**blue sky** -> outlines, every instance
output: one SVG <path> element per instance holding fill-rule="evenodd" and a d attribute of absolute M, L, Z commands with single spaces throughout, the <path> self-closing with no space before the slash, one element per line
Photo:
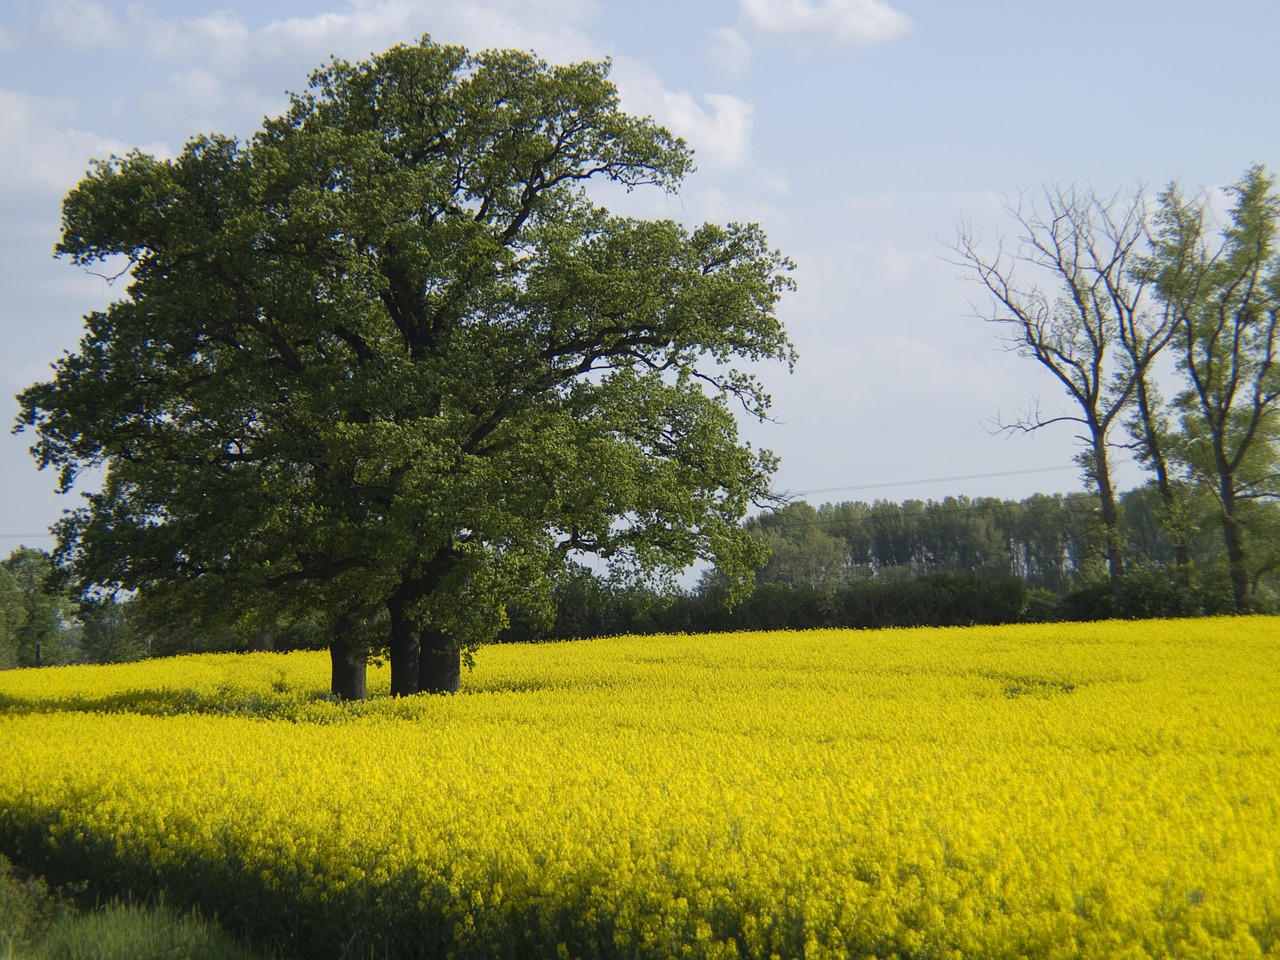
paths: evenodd
<path fill-rule="evenodd" d="M 0 393 L 8 397 L 47 374 L 49 363 L 78 340 L 82 316 L 121 292 L 53 256 L 61 197 L 83 176 L 88 160 L 136 147 L 171 155 L 193 134 L 215 131 L 247 136 L 331 53 L 353 60 L 423 35 L 468 46 L 530 48 L 552 62 L 611 57 L 625 108 L 660 120 L 691 143 L 699 166 L 677 199 L 651 193 L 609 199 L 623 212 L 687 221 L 758 221 L 797 265 L 798 291 L 780 307 L 801 357 L 793 375 L 780 368 L 761 371 L 774 397 L 776 423 L 744 426 L 746 437 L 783 457 L 776 488 L 795 492 L 860 487 L 813 496 L 813 500 L 1029 494 L 1080 489 L 1069 426 L 1009 439 L 990 435 L 990 419 L 1018 411 L 1035 395 L 1046 412 L 1061 408 L 1062 395 L 1031 362 L 1000 351 L 994 330 L 977 318 L 944 246 L 962 219 L 990 239 L 1009 226 L 1003 203 L 1047 183 L 1083 183 L 1105 193 L 1179 181 L 1191 190 L 1227 185 L 1253 163 L 1280 164 L 1276 95 L 1280 87 L 1280 5 L 1266 0 L 1073 0 L 721 0 L 630 2 L 611 0 L 183 0 L 6 0 L 0 12 Z M 26 453 L 29 435 L 0 437 L 0 554 L 21 542 L 49 546 L 39 535 L 75 498 L 59 498 Z M 896 481 L 975 477 L 902 486 Z"/>

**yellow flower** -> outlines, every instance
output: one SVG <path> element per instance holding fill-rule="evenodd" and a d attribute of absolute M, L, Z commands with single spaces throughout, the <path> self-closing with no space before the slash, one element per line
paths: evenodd
<path fill-rule="evenodd" d="M 326 701 L 327 656 L 317 653 L 194 656 L 119 666 L 10 671 L 0 678 L 0 848 L 112 891 L 158 887 L 276 940 L 393 954 L 428 936 L 451 938 L 441 952 L 480 958 L 516 942 L 532 955 L 713 958 L 912 954 L 948 957 L 1270 956 L 1280 949 L 1280 620 L 1244 618 L 1174 622 L 647 637 L 484 649 L 458 697 L 390 699 L 340 707 Z M 371 669 L 370 689 L 386 694 L 386 669 Z"/>

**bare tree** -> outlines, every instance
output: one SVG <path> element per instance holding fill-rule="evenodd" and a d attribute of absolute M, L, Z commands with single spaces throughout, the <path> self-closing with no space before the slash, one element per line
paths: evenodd
<path fill-rule="evenodd" d="M 1071 401 L 1068 412 L 1045 417 L 1037 403 L 1015 421 L 998 423 L 1002 431 L 1028 433 L 1059 423 L 1076 424 L 1083 449 L 1077 458 L 1100 499 L 1100 513 L 1106 535 L 1105 558 L 1114 596 L 1121 601 L 1124 593 L 1124 555 L 1117 497 L 1113 480 L 1113 450 L 1126 444 L 1112 441 L 1115 430 L 1125 428 L 1125 415 L 1140 396 L 1138 419 L 1152 428 L 1137 433 L 1153 435 L 1158 411 L 1158 398 L 1150 385 L 1151 367 L 1170 339 L 1171 319 L 1152 298 L 1148 283 L 1135 270 L 1151 246 L 1142 191 L 1101 196 L 1091 190 L 1050 185 L 1043 188 L 1043 202 L 1023 198 L 1006 207 L 1019 232 L 1013 244 L 1002 234 L 993 254 L 985 253 L 971 228 L 963 224 L 952 247 L 956 263 L 974 276 L 987 297 L 976 309 L 982 319 L 1001 326 L 1008 349 L 1038 362 L 1064 390 Z"/>

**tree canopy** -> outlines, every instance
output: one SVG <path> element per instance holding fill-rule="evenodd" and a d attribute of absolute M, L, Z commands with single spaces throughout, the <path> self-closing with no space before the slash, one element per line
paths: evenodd
<path fill-rule="evenodd" d="M 1280 498 L 1280 325 L 1280 200 L 1274 177 L 1256 165 L 1226 191 L 1232 202 L 1226 222 L 1218 224 L 1211 214 L 1207 196 L 1189 200 L 1175 182 L 1161 194 L 1154 251 L 1144 265 L 1174 319 L 1176 357 L 1185 386 L 1174 398 L 1173 417 L 1182 428 L 1168 436 L 1169 455 L 1182 464 L 1190 478 L 1212 490 L 1217 502 L 1237 605 L 1244 605 L 1253 586 L 1250 553 L 1271 553 L 1266 536 L 1251 545 L 1246 530 L 1256 505 Z"/>
<path fill-rule="evenodd" d="M 79 612 L 67 590 L 63 577 L 46 552 L 27 547 L 18 547 L 0 562 L 0 669 L 17 666 L 25 667 L 71 662 L 77 657 L 76 636 L 68 628 Z"/>
<path fill-rule="evenodd" d="M 34 456 L 70 490 L 87 467 L 105 465 L 105 484 L 59 524 L 60 553 L 86 588 L 135 590 L 156 605 L 264 621 L 305 608 L 334 634 L 335 692 L 359 696 L 363 657 L 370 648 L 390 649 L 393 693 L 457 689 L 459 655 L 499 631 L 508 602 L 545 603 L 548 582 L 571 557 L 592 554 L 622 569 L 662 573 L 706 557 L 741 584 L 762 561 L 761 547 L 739 525 L 750 503 L 767 495 L 775 458 L 739 441 L 734 407 L 763 418 L 770 398 L 738 361 L 795 360 L 774 306 L 791 285 L 791 265 L 753 224 L 685 226 L 611 215 L 585 189 L 592 180 L 674 191 L 693 166 L 687 145 L 652 122 L 622 112 L 605 62 L 552 66 L 522 51 L 472 52 L 423 39 L 360 63 L 332 60 L 246 143 L 215 134 L 193 138 L 172 161 L 137 152 L 96 163 L 65 201 L 60 253 L 81 266 L 124 256 L 130 267 L 126 296 L 89 318 L 80 347 L 57 362 L 53 378 L 23 392 L 20 426 L 35 429 Z"/>

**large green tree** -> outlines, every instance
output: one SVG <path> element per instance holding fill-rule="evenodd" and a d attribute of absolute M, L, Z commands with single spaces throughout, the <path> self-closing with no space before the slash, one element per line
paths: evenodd
<path fill-rule="evenodd" d="M 87 466 L 106 465 L 105 485 L 59 526 L 60 552 L 85 585 L 138 591 L 154 605 L 275 622 L 297 610 L 321 611 L 332 634 L 336 693 L 361 695 L 364 651 L 373 643 L 390 649 L 393 693 L 457 689 L 461 656 L 501 628 L 507 603 L 544 603 L 550 575 L 575 555 L 594 554 L 621 568 L 662 573 L 707 557 L 742 584 L 763 558 L 739 523 L 750 502 L 766 495 L 774 458 L 739 441 L 733 408 L 763 417 L 769 398 L 738 360 L 794 359 L 775 309 L 792 267 L 755 225 L 685 227 L 612 215 L 588 195 L 589 181 L 675 190 L 692 165 L 687 147 L 653 122 L 623 113 L 603 62 L 554 67 L 521 51 L 470 52 L 424 39 L 358 64 L 333 60 L 247 143 L 215 135 L 195 138 L 171 161 L 136 153 L 98 163 L 65 201 L 61 252 L 79 265 L 125 257 L 131 268 L 126 296 L 90 318 L 80 348 L 57 362 L 53 378 L 22 393 L 22 424 L 36 430 L 35 456 L 70 489 Z"/>
<path fill-rule="evenodd" d="M 1206 484 L 1217 500 L 1235 602 L 1244 607 L 1255 582 L 1246 519 L 1251 501 L 1273 501 L 1280 497 L 1280 328 L 1280 201 L 1274 177 L 1256 165 L 1226 191 L 1233 200 L 1226 223 L 1216 223 L 1207 196 L 1187 198 L 1175 182 L 1161 194 L 1157 216 L 1155 253 L 1143 263 L 1143 275 L 1152 278 L 1175 320 L 1177 360 L 1186 385 L 1174 399 L 1174 415 L 1181 428 L 1169 438 L 1170 456 L 1180 462 L 1195 481 Z"/>

